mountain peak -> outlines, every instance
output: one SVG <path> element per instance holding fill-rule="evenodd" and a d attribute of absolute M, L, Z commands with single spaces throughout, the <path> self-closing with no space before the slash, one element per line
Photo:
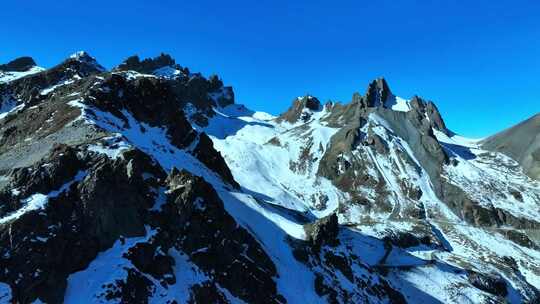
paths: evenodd
<path fill-rule="evenodd" d="M 106 69 L 98 63 L 96 59 L 89 54 L 88 52 L 84 51 L 78 51 L 69 56 L 65 61 L 66 62 L 73 62 L 73 61 L 82 63 L 87 64 L 92 66 L 97 70 L 101 72 L 107 71 L 106 70 Z"/>
<path fill-rule="evenodd" d="M 81 60 L 94 59 L 85 51 L 80 51 L 76 52 L 71 55 L 70 56 L 71 59 Z"/>
<path fill-rule="evenodd" d="M 178 65 L 173 57 L 166 53 L 162 53 L 158 56 L 153 58 L 146 58 L 141 61 L 138 55 L 134 55 L 129 57 L 120 64 L 114 70 L 122 71 L 131 70 L 136 71 L 140 73 L 147 74 L 153 74 L 157 72 L 161 77 L 163 73 L 167 75 L 171 74 L 171 70 L 179 72 L 175 74 L 183 73 L 189 75 L 189 70 L 183 68 Z"/>
<path fill-rule="evenodd" d="M 36 66 L 36 64 L 32 57 L 25 56 L 24 57 L 20 57 L 13 60 L 5 64 L 0 65 L 0 71 L 8 72 L 24 72 L 30 70 L 31 68 Z"/>
<path fill-rule="evenodd" d="M 309 120 L 313 112 L 317 112 L 323 109 L 320 101 L 315 97 L 308 94 L 304 96 L 300 96 L 293 100 L 291 107 L 284 113 L 279 116 L 278 119 L 280 121 L 286 121 L 290 123 L 296 123 L 300 119 L 305 122 Z"/>
<path fill-rule="evenodd" d="M 365 96 L 365 106 L 371 107 L 384 106 L 388 98 L 393 95 L 385 79 L 381 77 L 372 81 L 368 86 Z"/>

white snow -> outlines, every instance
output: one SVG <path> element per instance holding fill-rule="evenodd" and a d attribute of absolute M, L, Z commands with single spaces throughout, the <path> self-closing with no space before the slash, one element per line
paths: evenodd
<path fill-rule="evenodd" d="M 64 298 L 64 304 L 75 303 L 79 304 L 88 303 L 104 303 L 108 302 L 103 296 L 103 288 L 106 283 L 114 283 L 118 280 L 125 280 L 127 273 L 127 268 L 132 268 L 134 267 L 130 261 L 123 256 L 129 249 L 138 243 L 147 241 L 155 232 L 147 227 L 146 236 L 129 238 L 124 239 L 124 242 L 117 240 L 111 248 L 99 254 L 90 264 L 86 269 L 72 274 L 67 278 L 67 286 Z"/>
<path fill-rule="evenodd" d="M 155 75 L 159 77 L 170 78 L 172 79 L 177 77 L 183 74 L 182 71 L 170 66 L 166 66 L 155 70 L 153 73 Z"/>
<path fill-rule="evenodd" d="M 89 145 L 87 149 L 91 151 L 107 155 L 110 159 L 115 159 L 121 156 L 122 152 L 128 150 L 132 147 L 118 134 L 117 136 L 108 137 L 106 138 L 102 138 L 98 144 Z"/>
<path fill-rule="evenodd" d="M 302 212 L 311 213 L 318 217 L 326 215 L 336 209 L 339 201 L 344 195 L 331 184 L 327 179 L 315 176 L 318 164 L 331 137 L 337 130 L 321 124 L 319 119 L 327 112 L 321 111 L 315 114 L 313 119 L 306 126 L 285 123 L 279 124 L 274 121 L 262 120 L 253 115 L 249 116 L 237 116 L 233 114 L 247 114 L 236 111 L 230 111 L 229 108 L 210 119 L 209 125 L 201 130 L 209 134 L 213 140 L 215 148 L 222 153 L 235 179 L 249 192 L 258 199 L 266 202 Z M 325 207 L 315 208 L 321 194 L 327 194 L 329 199 Z M 273 137 L 279 138 L 279 144 L 270 142 Z M 312 155 L 307 160 L 303 160 L 308 154 Z M 268 118 L 259 114 L 258 117 Z"/>
<path fill-rule="evenodd" d="M 449 144 L 473 148 L 479 148 L 480 143 L 484 138 L 475 139 L 467 138 L 457 134 L 453 134 L 449 136 L 442 132 L 436 129 L 433 129 L 434 134 L 436 137 L 438 141 Z"/>
<path fill-rule="evenodd" d="M 0 71 L 0 83 L 7 83 L 24 77 L 44 71 L 46 69 L 39 67 L 35 66 L 24 72 L 17 72 L 13 71 L 5 72 Z"/>
<path fill-rule="evenodd" d="M 41 90 L 40 94 L 42 95 L 46 95 L 52 92 L 59 87 L 67 85 L 72 83 L 76 80 L 72 79 L 68 79 L 60 82 L 50 87 Z"/>
<path fill-rule="evenodd" d="M 445 148 L 457 161 L 457 165 L 450 165 L 445 167 L 448 179 L 454 184 L 465 190 L 475 201 L 488 208 L 495 207 L 506 210 L 517 216 L 537 220 L 540 216 L 540 184 L 527 177 L 517 162 L 502 153 L 491 152 L 483 150 L 480 146 L 481 139 L 470 139 L 457 135 L 448 136 L 439 131 L 434 130 L 435 135 Z M 521 201 L 517 200 L 511 193 L 517 191 L 522 197 Z"/>
<path fill-rule="evenodd" d="M 85 51 L 78 51 L 74 53 L 69 56 L 69 58 L 78 60 L 88 55 L 87 54 Z"/>
<path fill-rule="evenodd" d="M 97 63 L 97 62 L 94 57 L 90 56 L 87 52 L 83 51 L 78 51 L 69 56 L 70 59 L 73 59 L 78 61 L 85 62 L 91 64 L 98 70 L 102 72 L 106 71 L 106 69 Z"/>
<path fill-rule="evenodd" d="M 11 289 L 9 285 L 4 283 L 0 282 L 0 304 L 7 304 L 11 303 L 11 299 L 12 295 Z"/>
<path fill-rule="evenodd" d="M 384 105 L 385 108 L 387 108 L 391 109 L 395 111 L 408 112 L 410 109 L 409 100 L 404 99 L 400 97 L 391 95 L 392 96 L 389 96 Z"/>
<path fill-rule="evenodd" d="M 179 303 L 188 303 L 190 296 L 190 286 L 201 283 L 209 279 L 197 266 L 193 264 L 185 254 L 172 248 L 168 253 L 175 261 L 174 270 L 176 283 L 160 294 L 160 292 L 156 292 L 149 302 L 152 303 L 166 303 L 166 301 L 176 300 Z"/>

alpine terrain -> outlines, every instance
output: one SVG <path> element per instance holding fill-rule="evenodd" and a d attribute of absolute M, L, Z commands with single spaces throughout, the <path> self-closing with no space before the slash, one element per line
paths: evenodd
<path fill-rule="evenodd" d="M 31 57 L 22 57 L 0 66 L 0 303 L 540 303 L 540 116 L 481 141 L 464 138 L 450 131 L 434 103 L 416 95 L 408 100 L 397 96 L 383 78 L 376 79 L 345 103 L 321 103 L 315 96 L 299 96 L 279 117 L 250 110 L 235 102 L 233 90 L 215 76 L 205 77 L 177 64 L 168 54 L 144 60 L 134 55 L 109 71 L 88 54 L 80 51 L 50 69 L 39 68 Z"/>

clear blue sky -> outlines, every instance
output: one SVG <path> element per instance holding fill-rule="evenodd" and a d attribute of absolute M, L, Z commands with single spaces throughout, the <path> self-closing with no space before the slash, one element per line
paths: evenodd
<path fill-rule="evenodd" d="M 450 128 L 459 133 L 473 137 L 486 136 L 540 112 L 540 1 L 276 1 L 31 1 L 3 1 L 0 13 L 0 63 L 22 55 L 32 55 L 41 66 L 50 67 L 77 50 L 87 50 L 107 67 L 112 67 L 129 55 L 154 56 L 163 51 L 171 54 L 182 65 L 205 74 L 218 73 L 228 85 L 234 86 L 238 101 L 253 109 L 276 113 L 284 111 L 295 96 L 311 93 L 324 101 L 329 99 L 348 102 L 354 91 L 364 92 L 369 80 L 384 75 L 396 95 L 407 98 L 417 94 L 436 102 Z"/>

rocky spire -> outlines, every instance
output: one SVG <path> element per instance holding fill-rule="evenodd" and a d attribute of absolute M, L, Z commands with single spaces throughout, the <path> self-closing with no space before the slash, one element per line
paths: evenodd
<path fill-rule="evenodd" d="M 443 119 L 436 105 L 431 101 L 424 101 L 421 97 L 414 95 L 410 102 L 410 105 L 412 110 L 417 112 L 422 119 L 426 119 L 428 124 L 432 128 L 440 131 L 446 134 L 449 134 Z"/>
<path fill-rule="evenodd" d="M 385 79 L 383 78 L 377 78 L 370 83 L 367 89 L 364 99 L 364 106 L 371 107 L 384 106 L 386 100 L 393 95 Z"/>
<path fill-rule="evenodd" d="M 18 72 L 23 72 L 27 71 L 36 65 L 35 61 L 30 57 L 24 56 L 26 57 L 20 57 L 11 61 L 6 64 L 4 64 L 0 65 L 0 71 L 9 72 L 7 71 Z"/>

